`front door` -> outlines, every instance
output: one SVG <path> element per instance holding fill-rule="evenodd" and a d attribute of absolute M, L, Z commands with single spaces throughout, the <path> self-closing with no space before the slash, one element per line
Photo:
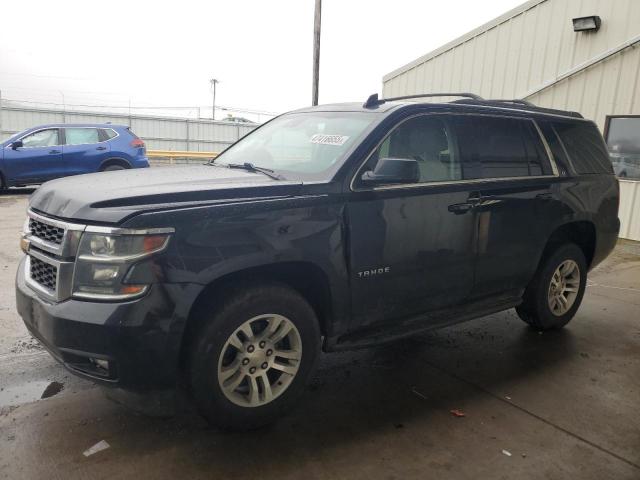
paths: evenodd
<path fill-rule="evenodd" d="M 425 114 L 405 119 L 392 130 L 356 175 L 350 200 L 347 206 L 347 216 L 350 245 L 350 270 L 352 290 L 352 309 L 355 329 L 383 319 L 388 320 L 439 309 L 463 302 L 469 295 L 473 287 L 475 254 L 475 224 L 473 210 L 466 208 L 475 195 L 473 184 L 464 182 L 465 163 L 461 159 L 456 136 L 458 125 L 465 120 L 461 117 Z M 411 184 L 368 185 L 360 181 L 363 172 L 373 170 L 381 158 L 398 158 L 418 161 L 419 181 Z"/>
<path fill-rule="evenodd" d="M 55 172 L 63 166 L 62 148 L 60 138 L 60 132 L 58 128 L 51 128 L 37 131 L 29 134 L 21 138 L 22 146 L 14 148 L 8 145 L 5 149 L 4 161 L 7 172 L 7 177 L 12 184 L 42 183 L 55 177 Z"/>

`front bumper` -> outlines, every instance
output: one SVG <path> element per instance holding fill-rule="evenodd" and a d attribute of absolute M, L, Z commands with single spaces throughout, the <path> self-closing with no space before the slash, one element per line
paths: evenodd
<path fill-rule="evenodd" d="M 153 285 L 144 297 L 132 301 L 116 303 L 90 302 L 71 299 L 58 303 L 53 303 L 43 299 L 25 283 L 24 258 L 19 265 L 16 281 L 16 298 L 17 310 L 31 334 L 38 339 L 51 355 L 73 373 L 100 383 L 133 391 L 143 391 L 163 389 L 174 387 L 177 379 L 179 351 L 184 322 L 176 319 L 174 298 L 180 298 L 181 288 L 177 286 L 158 284 Z M 108 369 L 101 368 L 96 360 L 107 360 Z"/>

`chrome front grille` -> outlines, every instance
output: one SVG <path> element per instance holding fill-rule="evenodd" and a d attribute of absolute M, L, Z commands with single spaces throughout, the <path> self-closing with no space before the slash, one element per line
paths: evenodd
<path fill-rule="evenodd" d="M 57 290 L 57 279 L 58 271 L 57 267 L 32 256 L 30 259 L 30 278 L 42 286 L 54 292 Z"/>
<path fill-rule="evenodd" d="M 60 227 L 48 224 L 33 218 L 29 218 L 28 228 L 31 235 L 39 239 L 58 245 L 62 244 L 64 237 L 65 229 Z"/>
<path fill-rule="evenodd" d="M 27 284 L 41 296 L 51 301 L 57 302 L 65 300 L 71 296 L 74 262 L 81 234 L 87 226 L 59 220 L 44 216 L 30 210 L 28 214 L 28 221 L 25 225 L 23 235 L 28 240 L 29 248 L 24 273 Z"/>

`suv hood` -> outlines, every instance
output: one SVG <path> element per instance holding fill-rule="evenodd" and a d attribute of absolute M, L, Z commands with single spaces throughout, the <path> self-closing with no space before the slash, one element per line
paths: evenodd
<path fill-rule="evenodd" d="M 164 167 L 103 172 L 64 178 L 45 183 L 30 198 L 30 208 L 49 215 L 65 219 L 99 223 L 118 223 L 135 213 L 146 210 L 154 210 L 212 203 L 226 203 L 258 198 L 292 196 L 300 193 L 302 181 L 279 181 L 271 179 L 261 173 L 255 173 L 242 170 L 202 165 L 204 166 Z"/>

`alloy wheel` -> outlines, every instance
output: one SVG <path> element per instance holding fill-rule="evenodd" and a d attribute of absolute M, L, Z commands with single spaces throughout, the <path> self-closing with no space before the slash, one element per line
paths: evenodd
<path fill-rule="evenodd" d="M 568 259 L 562 262 L 553 273 L 549 287 L 548 294 L 548 301 L 549 307 L 552 313 L 557 316 L 561 316 L 568 312 L 575 302 L 580 288 L 580 270 L 577 263 L 573 260 Z"/>
<path fill-rule="evenodd" d="M 295 325 L 286 317 L 276 314 L 264 314 L 247 320 L 233 332 L 226 342 L 219 357 L 217 373 L 219 384 L 226 398 L 235 404 L 244 407 L 258 407 L 272 402 L 290 386 L 298 371 L 302 356 L 302 344 L 300 334 Z"/>

